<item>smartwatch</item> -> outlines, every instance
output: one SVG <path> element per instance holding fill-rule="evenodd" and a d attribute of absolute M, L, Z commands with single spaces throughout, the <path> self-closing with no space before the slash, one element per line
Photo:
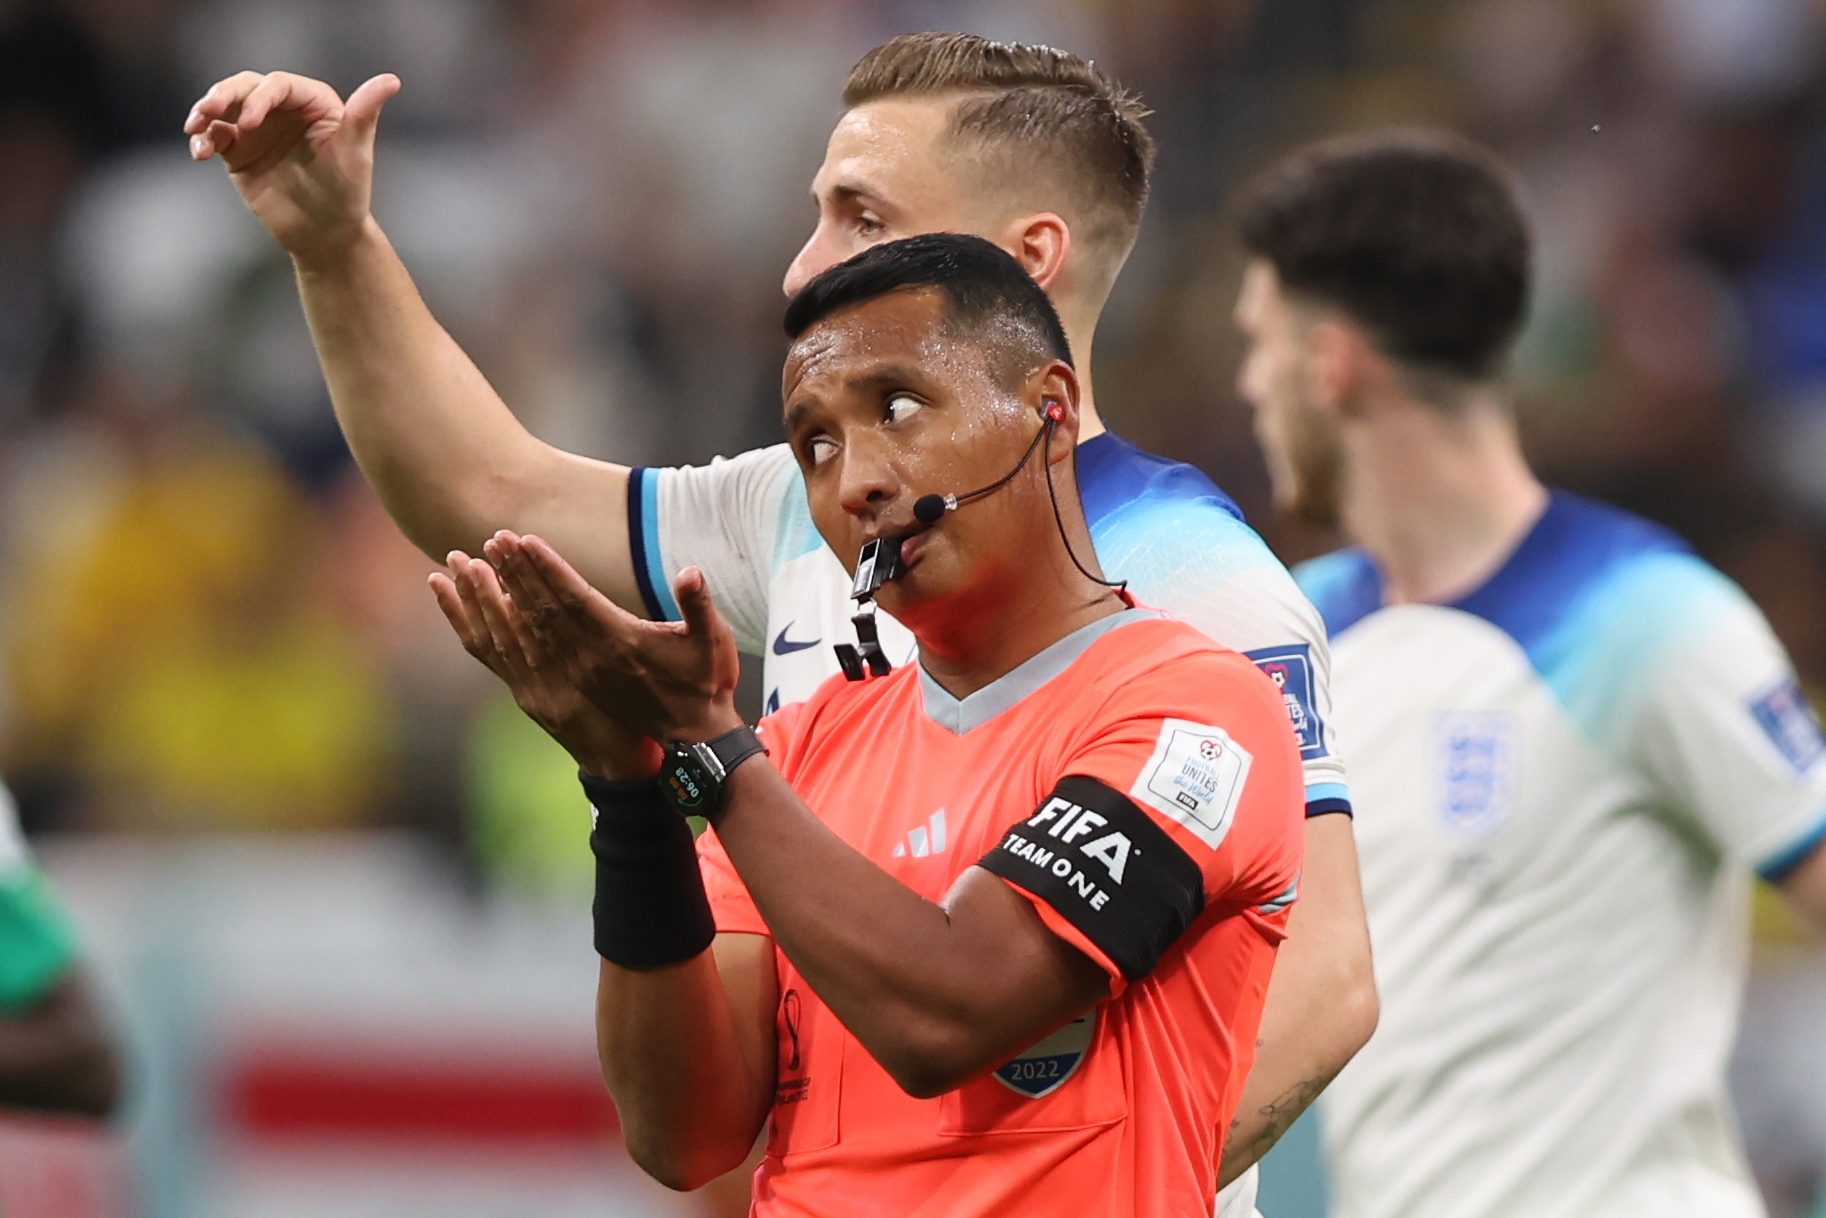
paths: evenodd
<path fill-rule="evenodd" d="M 724 785 L 729 773 L 750 757 L 768 752 L 751 726 L 742 726 L 707 741 L 696 743 L 673 742 L 667 745 L 659 774 L 661 791 L 672 806 L 683 815 L 708 816 L 720 806 Z"/>

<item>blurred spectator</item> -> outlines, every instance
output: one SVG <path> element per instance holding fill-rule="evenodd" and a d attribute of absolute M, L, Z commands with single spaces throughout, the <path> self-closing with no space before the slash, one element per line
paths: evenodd
<path fill-rule="evenodd" d="M 121 828 L 323 827 L 349 823 L 366 811 L 393 728 L 392 709 L 356 637 L 330 613 L 320 569 L 325 560 L 322 525 L 267 455 L 194 419 L 136 413 L 175 405 L 145 402 L 105 381 L 95 389 L 119 448 L 108 504 L 80 534 L 74 530 L 20 559 L 12 654 L 16 722 L 12 769 L 23 792 L 73 784 L 83 795 L 58 815 L 74 823 Z"/>

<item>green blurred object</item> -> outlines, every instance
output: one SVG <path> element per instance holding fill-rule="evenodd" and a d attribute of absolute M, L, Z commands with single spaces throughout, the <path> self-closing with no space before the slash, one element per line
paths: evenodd
<path fill-rule="evenodd" d="M 1309 1109 L 1295 1123 L 1261 1162 L 1257 1209 L 1266 1218 L 1325 1218 L 1329 1211 L 1329 1199 L 1320 1146 L 1319 1122 L 1315 1113 Z"/>
<path fill-rule="evenodd" d="M 593 886 L 593 865 L 588 843 L 590 829 L 589 808 L 578 782 L 576 764 L 563 748 L 521 712 L 504 689 L 485 703 L 470 729 L 467 754 L 471 838 L 477 865 L 491 884 L 540 897 L 588 894 Z"/>
<path fill-rule="evenodd" d="M 0 876 L 0 1014 L 18 1014 L 41 999 L 71 964 L 76 956 L 75 937 L 68 918 L 45 877 L 29 862 Z"/>

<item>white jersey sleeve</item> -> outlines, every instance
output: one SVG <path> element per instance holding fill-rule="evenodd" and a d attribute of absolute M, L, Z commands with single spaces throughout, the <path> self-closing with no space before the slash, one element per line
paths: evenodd
<path fill-rule="evenodd" d="M 1253 1165 L 1216 1195 L 1213 1218 L 1262 1218 L 1256 1207 L 1259 1179 L 1259 1168 Z"/>
<path fill-rule="evenodd" d="M 1682 639 L 1653 674 L 1654 693 L 1644 704 L 1634 733 L 1638 763 L 1723 854 L 1773 880 L 1779 880 L 1826 837 L 1826 738 L 1796 679 L 1788 658 L 1757 607 L 1723 577 L 1706 570 L 1713 586 L 1694 591 L 1689 603 L 1705 603 L 1705 622 Z"/>
<path fill-rule="evenodd" d="M 656 620 L 677 620 L 680 614 L 670 585 L 680 570 L 695 565 L 702 569 L 716 606 L 730 622 L 739 650 L 758 655 L 764 646 L 771 578 L 780 560 L 778 551 L 783 523 L 804 496 L 796 461 L 787 445 L 779 444 L 697 466 L 631 470 L 629 489 L 630 543 L 637 580 L 649 615 Z"/>
<path fill-rule="evenodd" d="M 1168 612 L 1224 646 L 1243 653 L 1279 686 L 1300 746 L 1309 816 L 1350 809 L 1347 781 L 1330 725 L 1330 654 L 1325 626 L 1320 614 L 1265 543 L 1245 523 L 1209 502 L 1140 496 L 1100 515 L 1092 527 L 1098 558 L 1111 575 L 1125 580 L 1141 602 Z"/>

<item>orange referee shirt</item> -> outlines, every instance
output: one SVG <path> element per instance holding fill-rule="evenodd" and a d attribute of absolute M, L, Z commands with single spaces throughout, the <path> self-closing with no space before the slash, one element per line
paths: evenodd
<path fill-rule="evenodd" d="M 1280 691 L 1251 662 L 1165 615 L 1132 608 L 1077 631 L 961 702 L 912 665 L 858 684 L 836 678 L 761 724 L 773 761 L 817 816 L 846 841 L 921 895 L 940 901 L 967 866 L 984 865 L 1033 901 L 1046 924 L 1110 972 L 1111 994 L 1090 1012 L 981 1079 L 930 1101 L 906 1096 L 780 954 L 778 1082 L 767 1154 L 754 1179 L 754 1215 L 879 1218 L 1209 1216 L 1222 1142 L 1250 1064 L 1265 992 L 1301 864 L 1303 788 L 1298 750 Z M 713 832 L 700 838 L 701 861 L 719 931 L 769 933 Z"/>

